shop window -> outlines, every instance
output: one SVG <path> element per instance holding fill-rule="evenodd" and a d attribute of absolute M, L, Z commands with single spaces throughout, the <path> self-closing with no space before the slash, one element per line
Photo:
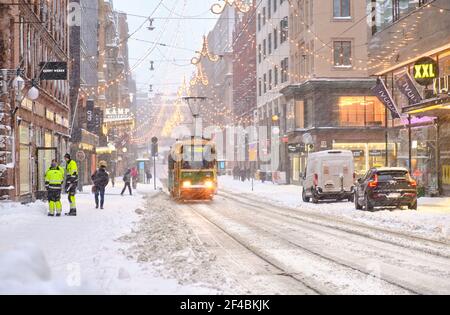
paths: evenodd
<path fill-rule="evenodd" d="M 314 112 L 313 103 L 312 99 L 308 99 L 306 102 L 306 104 L 304 107 L 304 128 L 310 128 L 314 127 Z"/>
<path fill-rule="evenodd" d="M 346 97 L 340 97 L 338 102 L 339 120 L 339 126 L 385 126 L 385 108 L 376 97 L 354 96 L 348 96 Z"/>
<path fill-rule="evenodd" d="M 31 193 L 31 166 L 30 168 L 31 159 L 30 132 L 28 124 L 22 122 L 19 128 L 19 155 L 20 185 L 20 194 L 22 195 L 26 194 Z"/>

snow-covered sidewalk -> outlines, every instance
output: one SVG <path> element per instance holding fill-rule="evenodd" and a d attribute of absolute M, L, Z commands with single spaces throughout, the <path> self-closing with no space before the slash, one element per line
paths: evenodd
<path fill-rule="evenodd" d="M 132 232 L 136 222 L 140 220 L 139 210 L 143 206 L 145 197 L 154 195 L 153 185 L 139 185 L 136 196 L 119 196 L 123 184 L 119 181 L 116 188 L 107 187 L 105 210 L 95 210 L 94 196 L 90 193 L 90 187 L 86 187 L 85 192 L 77 195 L 78 217 L 47 218 L 47 204 L 42 202 L 25 205 L 14 203 L 0 203 L 0 294 L 20 293 L 25 294 L 178 294 L 204 294 L 210 292 L 200 287 L 180 286 L 177 281 L 158 278 L 151 265 L 141 265 L 124 254 L 130 245 L 119 241 L 119 238 Z M 63 198 L 63 205 L 67 211 L 68 203 L 66 194 Z"/>
<path fill-rule="evenodd" d="M 235 193 L 284 206 L 291 208 L 295 208 L 304 211 L 309 211 L 322 214 L 339 219 L 354 221 L 372 226 L 381 227 L 431 238 L 438 239 L 450 239 L 450 198 L 421 198 L 419 201 L 419 207 L 418 211 L 399 210 L 382 210 L 374 212 L 356 211 L 353 203 L 345 202 L 335 202 L 323 203 L 316 205 L 309 203 L 304 203 L 301 199 L 301 187 L 292 185 L 276 185 L 270 182 L 262 183 L 259 181 L 254 181 L 254 191 L 252 191 L 252 186 L 250 181 L 243 182 L 235 180 L 229 176 L 224 176 L 219 179 L 220 188 L 226 191 Z"/>

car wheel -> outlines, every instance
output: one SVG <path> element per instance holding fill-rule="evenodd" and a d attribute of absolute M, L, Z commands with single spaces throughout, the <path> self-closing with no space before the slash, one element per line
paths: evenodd
<path fill-rule="evenodd" d="M 355 195 L 353 195 L 348 198 L 348 202 L 353 203 L 355 200 Z"/>
<path fill-rule="evenodd" d="M 373 211 L 374 209 L 374 208 L 369 199 L 368 195 L 366 195 L 365 198 L 365 210 L 368 211 Z"/>
<path fill-rule="evenodd" d="M 409 210 L 417 210 L 418 208 L 418 206 L 417 199 L 413 204 L 408 206 Z"/>
<path fill-rule="evenodd" d="M 355 205 L 356 210 L 362 210 L 363 208 L 359 203 L 358 197 L 356 196 L 356 192 L 354 196 L 355 197 L 353 197 Z"/>
<path fill-rule="evenodd" d="M 313 195 L 312 199 L 312 203 L 314 204 L 318 204 L 319 203 L 319 199 Z"/>
<path fill-rule="evenodd" d="M 310 197 L 307 197 L 306 195 L 306 191 L 303 187 L 302 196 L 302 198 L 303 202 L 308 203 L 310 202 Z"/>

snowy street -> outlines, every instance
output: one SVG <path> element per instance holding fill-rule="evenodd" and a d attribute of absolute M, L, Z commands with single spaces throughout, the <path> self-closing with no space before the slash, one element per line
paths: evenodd
<path fill-rule="evenodd" d="M 159 278 L 150 266 L 140 265 L 134 260 L 123 254 L 128 245 L 119 239 L 134 230 L 134 222 L 138 221 L 143 210 L 144 198 L 149 198 L 154 194 L 153 185 L 140 185 L 137 196 L 121 196 L 122 182 L 118 182 L 116 188 L 108 187 L 105 206 L 105 210 L 95 210 L 94 196 L 90 194 L 90 187 L 85 187 L 85 192 L 77 195 L 79 211 L 78 217 L 47 218 L 48 204 L 41 202 L 25 205 L 13 203 L 4 203 L 0 205 L 0 294 L 22 293 L 37 294 L 158 294 L 214 293 L 217 291 L 199 287 L 181 286 L 175 280 Z M 63 206 L 66 211 L 68 206 L 67 195 L 63 195 Z"/>
<path fill-rule="evenodd" d="M 354 210 L 351 203 L 301 204 L 299 194 L 294 194 L 298 187 L 256 183 L 254 192 L 248 192 L 249 182 L 242 183 L 223 176 L 219 194 L 213 202 L 191 202 L 177 203 L 170 198 L 160 183 L 156 193 L 151 185 L 139 185 L 137 197 L 120 196 L 121 181 L 116 188 L 107 188 L 106 210 L 95 210 L 92 194 L 86 193 L 78 194 L 79 217 L 46 218 L 46 205 L 40 202 L 28 205 L 3 204 L 0 214 L 0 293 L 148 294 L 440 294 L 448 294 L 450 290 L 450 278 L 449 213 L 435 201 L 435 210 L 422 203 L 419 211 L 382 211 L 371 213 Z"/>

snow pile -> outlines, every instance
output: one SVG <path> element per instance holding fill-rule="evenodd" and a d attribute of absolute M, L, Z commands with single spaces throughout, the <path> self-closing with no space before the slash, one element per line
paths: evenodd
<path fill-rule="evenodd" d="M 69 288 L 61 282 L 56 281 L 52 279 L 51 270 L 49 265 L 42 251 L 32 245 L 24 245 L 10 250 L 0 251 L 0 294 L 51 294 L 70 293 Z"/>
<path fill-rule="evenodd" d="M 216 259 L 215 255 L 208 251 L 189 226 L 177 213 L 177 205 L 169 206 L 168 195 L 161 193 L 147 200 L 147 210 L 144 214 L 143 220 L 139 223 L 137 230 L 125 237 L 121 237 L 122 241 L 134 244 L 126 253 L 128 257 L 141 263 L 149 263 L 154 266 L 161 276 L 167 278 L 175 278 L 181 286 L 197 286 L 196 290 L 189 293 L 201 291 L 204 294 L 212 294 L 223 293 L 216 290 L 228 290 L 232 292 L 231 286 L 221 272 L 211 267 Z M 188 205 L 180 205 L 185 207 Z"/>

